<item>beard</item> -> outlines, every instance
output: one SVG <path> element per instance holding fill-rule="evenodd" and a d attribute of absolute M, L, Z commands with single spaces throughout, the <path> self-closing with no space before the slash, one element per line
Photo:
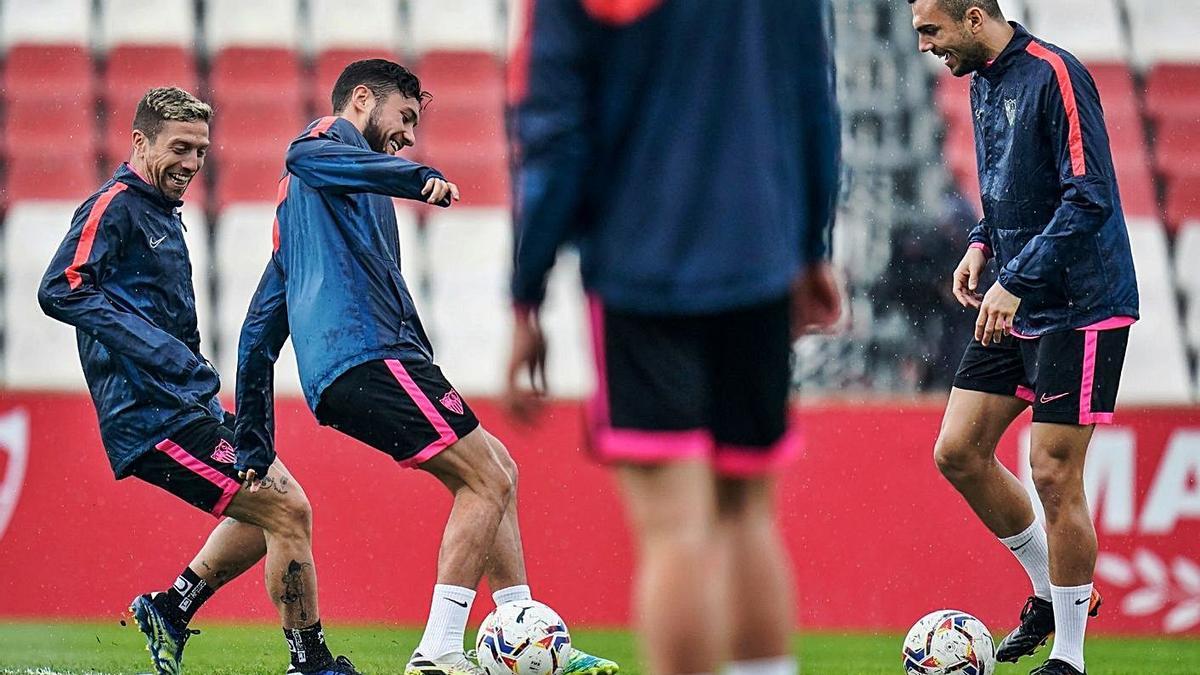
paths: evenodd
<path fill-rule="evenodd" d="M 958 51 L 959 62 L 953 71 L 953 75 L 960 77 L 970 74 L 979 70 L 986 66 L 988 59 L 988 53 L 986 48 L 981 42 L 975 42 L 971 43 L 965 43 Z"/>
<path fill-rule="evenodd" d="M 373 151 L 381 153 L 385 153 L 387 140 L 384 132 L 379 123 L 378 106 L 371 114 L 363 131 L 364 137 Z"/>

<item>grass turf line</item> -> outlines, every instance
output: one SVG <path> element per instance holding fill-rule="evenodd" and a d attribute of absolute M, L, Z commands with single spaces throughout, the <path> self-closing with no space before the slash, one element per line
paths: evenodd
<path fill-rule="evenodd" d="M 110 675 L 149 672 L 150 665 L 141 634 L 135 628 L 109 623 L 64 623 L 0 622 L 0 673 L 82 674 L 91 673 Z M 280 629 L 262 625 L 211 624 L 196 622 L 203 633 L 193 638 L 185 653 L 185 673 L 218 675 L 280 675 L 287 669 L 286 650 Z M 804 675 L 902 675 L 899 635 L 841 635 L 825 633 L 805 633 L 796 637 L 794 646 Z M 1195 675 L 1200 672 L 1200 639 L 1131 639 L 1090 637 L 1087 654 L 1090 669 L 1110 675 Z M 335 624 L 326 630 L 334 654 L 347 654 L 364 673 L 379 675 L 402 672 L 409 655 L 419 640 L 420 631 L 379 625 L 341 626 Z M 632 636 L 626 631 L 573 630 L 575 642 L 581 649 L 617 660 L 628 675 L 640 674 Z M 1048 646 L 1034 659 L 1024 659 L 1019 666 L 1002 664 L 995 675 L 1026 674 L 1050 652 Z"/>

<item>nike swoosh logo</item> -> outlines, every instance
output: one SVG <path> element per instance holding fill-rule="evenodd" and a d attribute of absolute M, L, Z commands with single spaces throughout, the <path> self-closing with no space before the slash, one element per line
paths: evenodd
<path fill-rule="evenodd" d="M 1086 597 L 1081 599 L 1074 602 L 1075 605 L 1081 605 L 1087 602 L 1091 599 L 1090 597 Z"/>
<path fill-rule="evenodd" d="M 444 598 L 447 600 L 463 608 L 468 608 L 468 603 L 455 600 L 451 598 Z"/>
<path fill-rule="evenodd" d="M 1067 392 L 1052 396 L 1047 396 L 1047 394 L 1043 393 L 1040 399 L 1040 403 L 1048 403 L 1053 401 L 1067 396 L 1071 394 L 1071 392 Z"/>
<path fill-rule="evenodd" d="M 153 239 L 149 242 L 152 249 L 156 249 L 167 237 L 167 235 L 163 235 L 163 236 L 157 239 Z"/>
<path fill-rule="evenodd" d="M 1029 544 L 1033 540 L 1031 538 L 1015 547 L 1010 547 L 1010 550 L 1015 552 L 1020 550 Z"/>

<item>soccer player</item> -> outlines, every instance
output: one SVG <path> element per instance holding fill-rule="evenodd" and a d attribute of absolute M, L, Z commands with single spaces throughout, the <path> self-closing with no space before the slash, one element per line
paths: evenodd
<path fill-rule="evenodd" d="M 249 308 L 240 339 L 237 394 L 239 466 L 251 480 L 273 462 L 273 365 L 289 334 L 293 341 L 304 393 L 317 420 L 392 456 L 400 466 L 423 469 L 442 482 L 453 494 L 453 507 L 443 535 L 429 619 L 419 645 L 405 668 L 408 675 L 482 675 L 482 669 L 464 655 L 464 630 L 478 583 L 486 572 L 496 604 L 529 599 L 516 512 L 517 467 L 503 444 L 481 427 L 471 409 L 434 363 L 433 352 L 402 275 L 393 196 L 447 206 L 459 197 L 458 188 L 435 169 L 394 156 L 413 143 L 427 94 L 413 73 L 391 61 L 372 59 L 350 63 L 336 81 L 331 98 L 334 115 L 315 120 L 289 147 L 278 193 L 275 250 Z M 573 649 L 566 673 L 614 673 L 618 665 Z"/>
<path fill-rule="evenodd" d="M 650 673 L 714 673 L 726 658 L 732 675 L 785 675 L 798 670 L 789 646 L 794 625 L 791 571 L 776 523 L 774 501 L 777 472 L 799 449 L 799 435 L 787 422 L 792 338 L 803 328 L 833 324 L 840 313 L 840 297 L 827 257 L 837 189 L 840 140 L 827 21 L 828 3 L 821 0 L 656 0 L 632 3 L 555 0 L 535 3 L 510 73 L 510 130 L 516 162 L 515 260 L 511 291 L 517 309 L 509 372 L 509 402 L 518 414 L 532 413 L 544 388 L 545 339 L 537 315 L 557 249 L 569 239 L 577 242 L 590 303 L 598 388 L 587 409 L 592 452 L 616 467 L 640 550 L 636 588 L 637 622 Z M 532 374 L 534 390 L 518 387 L 518 373 Z"/>
<path fill-rule="evenodd" d="M 1034 586 L 1017 628 L 998 645 L 997 659 L 1008 662 L 1034 653 L 1053 632 L 1055 638 L 1049 660 L 1033 671 L 1041 675 L 1067 675 L 1085 672 L 1083 644 L 1088 615 L 1095 615 L 1101 599 L 1092 586 L 1097 544 L 1083 488 L 1084 460 L 1095 424 L 1111 424 L 1130 325 L 1138 318 L 1138 295 L 1130 248 L 1097 89 L 1086 69 L 1071 54 L 1034 37 L 1018 24 L 1006 22 L 995 0 L 910 0 L 920 50 L 941 57 L 954 76 L 972 75 L 971 98 L 984 217 L 971 234 L 969 248 L 953 275 L 953 292 L 964 306 L 979 309 L 974 340 L 968 345 L 953 385 L 934 453 L 938 467 L 985 524 L 1014 553 Z M 995 459 L 995 448 L 1003 432 L 1025 408 L 1032 406 L 1031 460 L 1034 484 L 1045 513 L 1045 525 L 1037 520 L 1029 497 L 1013 474 Z M 998 281 L 981 297 L 977 282 L 990 257 L 998 268 Z"/>
<path fill-rule="evenodd" d="M 137 596 L 129 609 L 146 638 L 156 673 L 178 674 L 192 616 L 216 590 L 266 556 L 266 588 L 280 613 L 291 656 L 290 673 L 354 673 L 344 656 L 334 660 L 325 644 L 319 617 L 311 543 L 311 510 L 304 491 L 280 462 L 272 463 L 257 480 L 241 485 L 234 467 L 237 455 L 230 418 L 219 405 L 219 375 L 201 353 L 190 264 L 180 212 L 182 195 L 203 166 L 209 145 L 210 107 L 182 89 L 168 87 L 149 90 L 138 104 L 133 124 L 131 160 L 80 206 L 39 287 L 39 302 L 47 315 L 76 327 L 80 360 L 98 415 L 102 440 L 117 479 L 135 476 L 222 520 L 192 561 L 164 592 Z"/>

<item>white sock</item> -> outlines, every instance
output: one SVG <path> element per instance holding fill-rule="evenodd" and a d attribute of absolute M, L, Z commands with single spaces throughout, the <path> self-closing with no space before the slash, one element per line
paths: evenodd
<path fill-rule="evenodd" d="M 464 652 L 464 633 L 470 609 L 476 594 L 475 590 L 451 585 L 437 584 L 434 589 L 430 612 L 424 633 L 417 649 L 426 658 L 435 659 L 450 653 Z"/>
<path fill-rule="evenodd" d="M 1000 538 L 1022 565 L 1032 583 L 1034 595 L 1044 600 L 1051 600 L 1051 586 L 1049 574 L 1048 546 L 1046 533 L 1041 523 L 1036 518 L 1026 530 L 1013 536 Z"/>
<path fill-rule="evenodd" d="M 726 675 L 798 675 L 798 665 L 796 660 L 792 655 L 730 662 L 724 671 Z"/>
<path fill-rule="evenodd" d="M 531 592 L 528 585 L 516 585 L 510 587 L 494 591 L 492 597 L 497 607 L 511 602 L 532 600 Z"/>
<path fill-rule="evenodd" d="M 1061 660 L 1071 665 L 1081 672 L 1084 672 L 1084 640 L 1093 584 L 1069 587 L 1051 586 L 1053 608 L 1055 623 L 1055 631 L 1053 647 L 1049 658 Z"/>

